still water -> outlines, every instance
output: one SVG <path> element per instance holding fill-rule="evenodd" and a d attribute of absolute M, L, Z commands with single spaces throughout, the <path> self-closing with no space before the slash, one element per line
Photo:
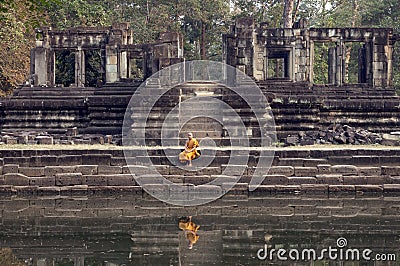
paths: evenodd
<path fill-rule="evenodd" d="M 0 253 L 1 256 L 10 251 L 23 265 L 103 265 L 107 266 L 126 265 L 400 265 L 400 202 L 397 196 L 389 197 L 372 196 L 329 198 L 325 195 L 302 196 L 298 195 L 227 195 L 216 201 L 206 205 L 186 208 L 169 205 L 158 201 L 147 195 L 102 195 L 87 197 L 0 197 L 1 216 L 0 247 L 7 252 Z M 187 231 L 180 229 L 178 223 L 180 218 L 192 216 L 192 222 L 200 226 L 196 233 L 199 237 L 190 250 L 188 246 Z M 12 263 L 1 257 L 0 264 L 5 265 Z"/>

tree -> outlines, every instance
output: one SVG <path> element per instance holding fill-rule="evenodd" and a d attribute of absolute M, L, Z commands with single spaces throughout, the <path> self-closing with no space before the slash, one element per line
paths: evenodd
<path fill-rule="evenodd" d="M 1 1 L 0 4 L 0 89 L 0 94 L 3 95 L 11 91 L 14 87 L 28 79 L 30 60 L 30 49 L 34 46 L 35 36 L 34 29 L 45 21 L 42 11 L 43 5 L 49 3 L 44 1 L 22 0 L 20 1 Z"/>
<path fill-rule="evenodd" d="M 283 21 L 283 27 L 286 28 L 292 28 L 293 26 L 293 14 L 294 4 L 294 0 L 284 0 L 284 4 Z"/>
<path fill-rule="evenodd" d="M 257 23 L 262 23 L 260 22 L 266 23 L 269 27 L 274 28 L 281 27 L 282 17 L 283 11 L 284 9 L 281 0 L 257 0 L 253 1 L 243 0 L 232 0 L 232 2 L 234 9 L 232 13 L 233 19 L 240 17 L 249 16 L 253 17 Z"/>

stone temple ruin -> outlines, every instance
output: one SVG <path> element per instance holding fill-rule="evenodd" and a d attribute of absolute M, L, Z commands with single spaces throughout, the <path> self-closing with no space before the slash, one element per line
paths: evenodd
<path fill-rule="evenodd" d="M 2 247 L 11 247 L 18 258 L 29 260 L 35 265 L 51 265 L 65 258 L 76 265 L 85 265 L 86 259 L 95 258 L 101 265 L 133 264 L 140 265 L 185 264 L 201 261 L 204 265 L 241 264 L 257 263 L 252 254 L 269 241 L 266 233 L 272 233 L 272 245 L 322 249 L 327 247 L 327 241 L 344 236 L 349 238 L 352 248 L 378 247 L 374 251 L 398 253 L 400 172 L 400 149 L 394 148 L 336 146 L 304 148 L 276 148 L 271 167 L 266 171 L 261 185 L 254 192 L 249 184 L 259 160 L 259 150 L 252 149 L 244 173 L 229 175 L 239 181 L 226 195 L 209 205 L 190 207 L 171 206 L 150 197 L 138 182 L 142 164 L 133 175 L 128 166 L 124 151 L 118 147 L 70 148 L 15 148 L 11 146 L 0 150 L 0 191 Z M 229 34 L 223 36 L 223 61 L 246 73 L 255 80 L 268 100 L 274 115 L 278 140 L 288 144 L 337 143 L 367 143 L 375 136 L 384 145 L 391 141 L 382 134 L 390 135 L 394 144 L 399 142 L 391 132 L 399 131 L 400 101 L 392 85 L 393 46 L 398 37 L 391 29 L 308 29 L 303 21 L 291 29 L 271 29 L 255 24 L 251 18 L 238 19 Z M 122 122 L 129 100 L 144 79 L 166 66 L 183 61 L 182 37 L 175 33 L 163 33 L 157 43 L 134 45 L 127 25 L 116 25 L 106 28 L 76 28 L 65 31 L 42 29 L 38 35 L 37 46 L 32 52 L 31 84 L 17 89 L 13 95 L 0 101 L 0 116 L 1 142 L 12 144 L 16 143 L 63 144 L 120 143 Z M 192 82 L 175 87 L 162 97 L 153 110 L 147 137 L 151 144 L 159 144 L 159 122 L 171 108 L 185 99 L 205 93 L 223 100 L 239 111 L 251 133 L 251 141 L 257 142 L 258 136 L 247 106 L 222 86 L 203 82 Z M 154 167 L 167 179 L 190 188 L 198 188 L 216 193 L 226 189 L 225 183 L 220 186 L 207 184 L 223 173 L 231 157 L 231 151 L 217 146 L 215 158 L 207 168 L 198 169 L 194 160 L 194 171 L 188 171 L 171 164 L 162 148 L 155 148 L 149 152 Z M 183 235 L 177 236 L 177 216 L 192 215 L 201 223 L 201 238 L 195 247 L 200 253 L 187 250 Z M 184 126 L 183 131 L 197 129 L 196 138 L 211 137 L 221 147 L 228 143 L 221 124 L 200 118 Z M 56 64 L 57 56 L 68 56 L 73 59 L 69 71 L 74 77 L 62 86 L 58 81 L 64 69 Z M 96 50 L 100 67 L 95 85 L 89 81 L 90 55 Z M 345 50 L 351 42 L 353 46 L 351 69 L 347 72 Z M 365 133 L 350 128 L 373 132 L 365 139 Z M 181 147 L 169 147 L 178 155 Z M 318 57 L 322 48 L 326 48 L 324 57 Z M 154 187 L 164 189 L 163 185 L 156 183 Z"/>
<path fill-rule="evenodd" d="M 357 64 L 358 80 L 354 83 L 366 84 L 374 88 L 386 88 L 392 86 L 393 46 L 397 37 L 393 34 L 393 29 L 355 28 L 305 28 L 307 24 L 303 21 L 296 23 L 294 29 L 271 29 L 261 24 L 258 28 L 250 17 L 238 20 L 231 29 L 231 33 L 224 35 L 223 41 L 224 45 L 224 61 L 228 64 L 235 66 L 259 81 L 273 80 L 278 78 L 294 82 L 307 82 L 314 83 L 315 46 L 325 43 L 331 45 L 328 50 L 328 84 L 339 86 L 346 85 L 345 74 L 346 45 L 350 43 L 360 43 L 361 45 L 358 50 Z M 270 69 L 276 67 L 276 60 L 280 69 L 271 73 Z"/>
<path fill-rule="evenodd" d="M 255 80 L 267 98 L 274 114 L 278 140 L 289 144 L 340 143 L 360 144 L 380 142 L 383 137 L 364 132 L 386 134 L 398 130 L 400 115 L 399 109 L 400 103 L 393 86 L 393 47 L 398 37 L 390 28 L 307 28 L 306 21 L 298 21 L 293 29 L 269 29 L 264 24 L 256 25 L 252 18 L 240 18 L 231 28 L 231 33 L 223 35 L 223 61 L 241 70 Z M 116 24 L 111 27 L 75 28 L 63 31 L 45 28 L 38 31 L 36 44 L 31 57 L 31 85 L 17 89 L 14 95 L 1 101 L 0 112 L 1 122 L 0 127 L 10 143 L 36 141 L 28 132 L 44 132 L 57 137 L 59 143 L 80 143 L 104 142 L 104 135 L 115 143 L 119 143 L 124 113 L 130 98 L 142 81 L 164 67 L 184 61 L 182 36 L 176 33 L 162 33 L 157 43 L 145 44 L 133 44 L 132 34 L 127 24 Z M 221 87 L 195 82 L 183 86 L 167 99 L 178 104 L 181 98 L 190 97 L 198 91 L 221 92 Z M 68 55 L 72 59 L 69 71 L 74 78 L 65 86 L 58 83 L 66 66 L 57 66 L 56 57 Z M 88 70 L 94 50 L 98 56 L 97 77 L 89 83 Z M 217 130 L 211 134 L 223 142 L 223 131 L 220 126 L 214 125 Z M 209 131 L 210 121 L 202 121 L 200 126 Z M 347 55 L 349 44 L 352 48 L 351 57 Z M 209 135 L 199 130 L 199 137 Z M 79 134 L 90 135 L 87 139 Z M 226 97 L 227 102 L 235 100 Z"/>
<path fill-rule="evenodd" d="M 399 131 L 400 99 L 396 94 L 392 83 L 394 54 L 393 47 L 398 37 L 391 29 L 310 29 L 301 21 L 292 29 L 270 29 L 262 25 L 255 25 L 252 19 L 242 17 L 231 29 L 231 33 L 223 36 L 223 60 L 253 78 L 265 96 L 274 115 L 277 140 L 287 145 L 302 145 L 320 143 L 363 144 L 375 143 L 399 145 L 399 137 L 391 132 Z M 123 120 L 129 101 L 144 79 L 166 66 L 183 61 L 182 37 L 175 33 L 162 33 L 157 43 L 132 45 L 132 34 L 124 24 L 105 28 L 77 28 L 66 31 L 43 29 L 38 34 L 37 46 L 32 52 L 32 84 L 18 88 L 12 96 L 1 100 L 0 110 L 2 142 L 9 144 L 121 144 Z M 7 151 L 3 152 L 1 184 L 45 187 L 58 186 L 138 186 L 128 170 L 122 150 L 32 151 Z M 342 157 L 337 155 L 336 151 L 280 152 L 262 185 L 289 185 L 314 184 L 314 189 L 326 191 L 330 187 L 318 185 L 351 185 L 351 191 L 355 191 L 355 185 L 375 184 L 374 190 L 383 191 L 383 184 L 397 184 L 400 176 L 398 165 L 399 155 L 397 150 L 367 150 L 341 152 Z M 230 151 L 218 150 L 218 156 L 207 169 L 188 173 L 169 162 L 163 150 L 159 150 L 162 122 L 174 106 L 179 106 L 183 100 L 198 97 L 201 106 L 207 106 L 204 95 L 220 99 L 232 107 L 244 121 L 251 146 L 260 146 L 260 131 L 253 118 L 254 113 L 244 101 L 220 84 L 192 81 L 176 86 L 162 96 L 154 106 L 146 122 L 146 145 L 156 148 L 151 153 L 151 160 L 164 175 L 183 183 L 198 184 L 211 180 L 222 173 L 229 161 Z M 211 119 L 198 117 L 185 124 L 176 138 L 182 146 L 186 132 L 192 131 L 199 140 L 209 137 L 213 139 L 217 147 L 229 146 L 230 142 L 223 125 Z M 57 69 L 56 59 L 64 49 L 72 53 L 74 80 L 67 87 L 55 83 L 63 69 Z M 87 87 L 88 56 L 93 48 L 100 53 L 100 84 Z M 256 150 L 251 158 L 240 181 L 246 189 L 259 159 Z M 353 52 L 350 71 L 346 66 L 346 53 L 351 42 Z M 155 93 L 161 86 L 155 81 L 151 88 Z M 173 146 L 171 154 L 178 154 L 181 147 Z M 326 80 L 316 80 L 322 71 Z M 139 68 L 142 74 L 141 78 L 137 76 Z M 325 57 L 317 57 L 325 52 Z M 132 117 L 139 115 L 133 111 Z"/>
<path fill-rule="evenodd" d="M 176 33 L 162 33 L 157 43 L 138 45 L 133 44 L 133 33 L 129 28 L 129 24 L 124 24 L 116 24 L 111 27 L 78 27 L 63 31 L 46 28 L 37 31 L 36 48 L 32 49 L 31 62 L 31 72 L 34 85 L 56 86 L 56 72 L 55 54 L 65 51 L 74 52 L 75 62 L 74 66 L 75 80 L 72 86 L 79 87 L 85 87 L 86 59 L 85 54 L 96 49 L 101 55 L 101 75 L 98 79 L 110 83 L 118 82 L 125 79 L 130 79 L 132 72 L 128 70 L 139 61 L 140 63 L 139 67 L 143 72 L 143 78 L 145 79 L 162 68 L 183 61 L 183 38 Z"/>

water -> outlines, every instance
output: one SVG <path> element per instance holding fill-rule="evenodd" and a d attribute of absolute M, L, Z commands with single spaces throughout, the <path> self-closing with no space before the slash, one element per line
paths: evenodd
<path fill-rule="evenodd" d="M 369 258 L 374 259 L 376 254 L 385 255 L 387 259 L 400 259 L 400 215 L 400 204 L 397 197 L 351 197 L 329 198 L 325 195 L 275 195 L 261 196 L 235 195 L 231 194 L 207 205 L 186 208 L 168 205 L 144 195 L 106 195 L 87 197 L 0 197 L 1 217 L 0 248 L 10 248 L 17 258 L 28 265 L 104 265 L 108 266 L 121 265 L 399 265 L 397 261 L 385 262 L 359 260 L 347 261 L 345 256 L 348 249 L 357 249 L 361 253 L 368 248 L 373 251 Z M 192 249 L 188 249 L 184 232 L 178 228 L 178 217 L 193 215 L 193 221 L 201 226 L 198 232 L 200 238 Z M 337 248 L 337 258 L 329 259 L 327 251 L 324 259 L 318 260 L 322 249 Z M 283 249 L 288 260 L 277 259 L 277 251 L 273 253 L 272 262 L 268 255 L 265 259 L 265 246 L 269 256 L 272 249 Z M 306 250 L 316 250 L 317 260 L 301 260 L 301 254 Z M 338 248 L 338 239 L 348 243 Z M 342 252 L 342 260 L 340 260 L 340 248 Z M 299 259 L 295 258 L 298 251 Z M 289 258 L 289 252 L 294 259 Z"/>

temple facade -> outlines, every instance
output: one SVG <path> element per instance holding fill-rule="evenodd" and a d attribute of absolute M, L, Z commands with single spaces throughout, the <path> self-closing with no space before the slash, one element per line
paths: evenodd
<path fill-rule="evenodd" d="M 68 51 L 74 55 L 74 67 L 75 79 L 71 86 L 78 87 L 84 87 L 86 82 L 86 62 L 87 58 L 85 55 L 91 51 L 97 51 L 101 56 L 101 66 L 97 73 L 101 73 L 98 78 L 100 82 L 111 83 L 132 78 L 132 73 L 131 69 L 134 63 L 140 69 L 144 78 L 148 77 L 162 68 L 183 61 L 183 43 L 182 36 L 174 32 L 161 33 L 158 41 L 154 43 L 140 44 L 134 44 L 133 33 L 129 28 L 129 24 L 125 23 L 121 23 L 106 27 L 81 27 L 71 28 L 67 30 L 57 30 L 47 27 L 38 30 L 36 34 L 36 46 L 31 52 L 31 82 L 36 86 L 40 85 L 53 86 L 57 85 L 56 78 L 57 73 L 56 60 L 56 54 L 64 51 Z"/>
<path fill-rule="evenodd" d="M 297 82 L 310 82 L 316 84 L 320 82 L 316 78 L 315 72 L 321 71 L 321 64 L 325 65 L 326 84 L 341 86 L 347 83 L 361 83 L 377 88 L 384 88 L 392 86 L 393 72 L 393 46 L 397 37 L 394 34 L 392 29 L 386 28 L 307 28 L 307 21 L 300 21 L 294 24 L 294 28 L 269 28 L 264 24 L 256 25 L 253 18 L 239 18 L 231 28 L 230 33 L 223 36 L 223 61 L 241 70 L 258 81 L 281 79 Z M 353 68 L 356 76 L 355 80 L 348 80 L 349 67 Z M 325 59 L 326 60 L 318 65 L 317 59 Z M 353 63 L 350 62 L 350 52 Z"/>

